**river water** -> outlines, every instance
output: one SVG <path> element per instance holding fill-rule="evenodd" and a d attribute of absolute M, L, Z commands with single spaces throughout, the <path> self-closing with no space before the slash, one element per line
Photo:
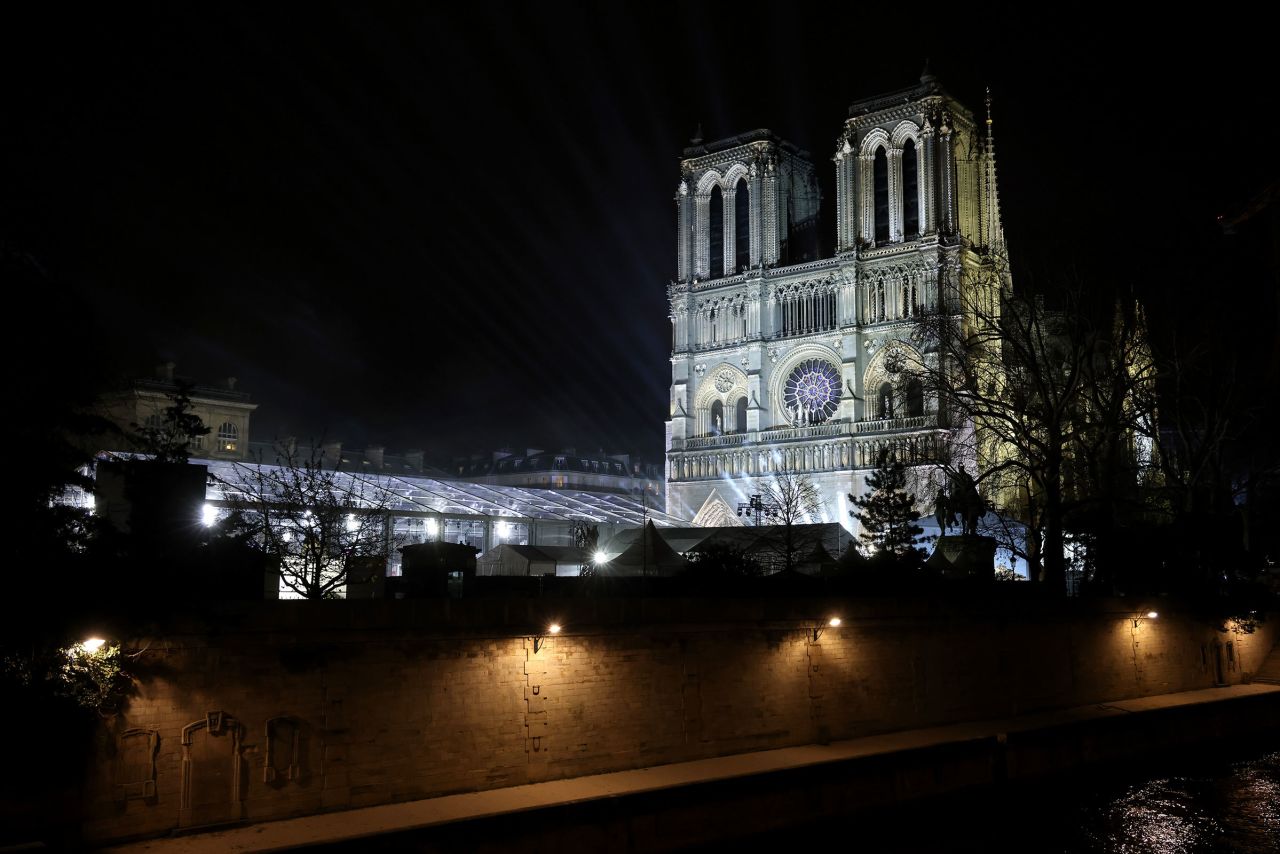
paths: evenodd
<path fill-rule="evenodd" d="M 1045 785 L 1011 787 L 920 803 L 843 823 L 842 837 L 851 842 L 864 837 L 857 850 L 904 854 L 920 852 L 1016 852 L 1030 854 L 1280 854 L 1280 748 L 1266 747 L 1168 758 L 1158 766 L 1148 761 L 1145 768 L 1114 768 Z M 813 843 L 837 830 L 829 824 L 804 835 Z"/>

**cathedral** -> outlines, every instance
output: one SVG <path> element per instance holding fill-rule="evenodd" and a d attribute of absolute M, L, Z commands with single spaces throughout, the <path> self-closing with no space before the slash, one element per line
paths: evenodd
<path fill-rule="evenodd" d="M 806 475 L 821 494 L 820 520 L 857 528 L 846 496 L 860 494 L 882 448 L 908 459 L 924 459 L 945 437 L 935 398 L 903 372 L 931 357 L 913 345 L 913 328 L 922 314 L 951 314 L 947 283 L 957 281 L 961 271 L 987 262 L 1003 249 L 989 99 L 985 127 L 927 71 L 916 86 L 853 103 L 835 145 L 835 252 L 825 259 L 816 251 L 819 192 L 810 154 L 762 129 L 685 149 L 676 196 L 678 279 L 668 287 L 673 340 L 669 421 L 666 425 L 667 514 L 703 525 L 739 524 L 746 502 L 781 471 Z"/>

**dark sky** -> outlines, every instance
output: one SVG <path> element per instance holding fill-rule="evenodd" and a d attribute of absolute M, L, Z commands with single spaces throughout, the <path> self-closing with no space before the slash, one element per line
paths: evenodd
<path fill-rule="evenodd" d="M 812 151 L 824 184 L 824 231 L 834 232 L 831 153 L 850 101 L 914 83 L 927 57 L 945 87 L 977 110 L 986 84 L 993 88 L 1004 216 L 1018 281 L 1074 268 L 1098 289 L 1135 287 L 1168 322 L 1221 302 L 1223 260 L 1234 252 L 1214 224 L 1276 178 L 1274 35 L 1257 21 L 1214 21 L 1207 6 L 1192 20 L 1117 27 L 1107 9 L 1018 12 L 951 3 L 945 11 L 868 16 L 866 4 L 743 6 L 532 3 L 374 6 L 366 5 L 105 4 L 87 17 L 81 6 L 50 7 L 0 22 L 4 98 L 0 140 L 0 239 L 36 256 L 61 286 L 59 310 L 90 317 L 99 331 L 93 359 L 126 376 L 166 360 L 203 382 L 234 374 L 259 404 L 254 437 L 329 435 L 355 446 L 426 447 L 438 456 L 503 444 L 628 450 L 659 458 L 669 378 L 666 285 L 674 275 L 674 192 L 680 151 L 700 122 L 708 139 L 764 126 Z M 1274 329 L 1274 284 L 1244 281 L 1241 299 L 1270 295 L 1259 329 Z M 20 323 L 18 336 L 55 336 L 59 313 L 43 312 Z"/>

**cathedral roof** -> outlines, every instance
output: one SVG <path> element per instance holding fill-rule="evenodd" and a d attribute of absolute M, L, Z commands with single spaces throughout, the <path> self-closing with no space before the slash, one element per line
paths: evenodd
<path fill-rule="evenodd" d="M 790 153 L 803 158 L 809 158 L 809 152 L 799 148 L 793 144 L 777 136 L 769 129 L 760 128 L 722 139 L 691 146 L 684 149 L 683 153 L 684 159 L 698 157 L 716 153 L 755 142 L 770 142 Z"/>
<path fill-rule="evenodd" d="M 854 117 L 900 105 L 905 102 L 915 101 L 931 96 L 951 97 L 943 88 L 935 76 L 926 70 L 918 83 L 903 89 L 858 100 L 852 103 L 848 110 L 848 116 Z"/>

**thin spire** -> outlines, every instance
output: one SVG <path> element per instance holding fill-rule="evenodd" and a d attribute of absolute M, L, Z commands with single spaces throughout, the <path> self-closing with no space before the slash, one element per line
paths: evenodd
<path fill-rule="evenodd" d="M 983 154 L 984 166 L 984 175 L 985 241 L 990 248 L 994 249 L 1005 244 L 1000 214 L 993 129 L 992 96 L 990 87 L 986 86 L 985 103 L 987 110 L 986 126 L 987 131 Z"/>

